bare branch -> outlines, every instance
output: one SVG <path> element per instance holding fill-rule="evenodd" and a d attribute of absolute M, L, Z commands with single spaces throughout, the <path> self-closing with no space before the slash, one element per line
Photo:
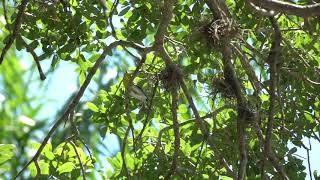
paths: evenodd
<path fill-rule="evenodd" d="M 309 172 L 310 180 L 313 180 L 312 175 L 312 171 L 310 161 L 310 156 L 309 151 L 311 151 L 311 146 L 310 139 L 308 139 L 309 143 L 309 149 L 306 149 L 307 153 L 308 167 Z"/>
<path fill-rule="evenodd" d="M 204 124 L 194 103 L 192 97 L 189 92 L 183 80 L 184 79 L 180 79 L 180 84 L 183 91 L 188 101 L 193 112 L 195 116 L 195 121 L 197 125 L 200 129 L 202 133 L 207 138 L 208 143 L 213 151 L 215 152 L 215 154 L 221 158 L 221 161 L 226 169 L 228 174 L 229 175 L 235 178 L 236 177 L 235 174 L 221 154 L 218 149 L 214 144 L 211 138 L 210 137 L 208 129 L 206 125 Z"/>
<path fill-rule="evenodd" d="M 40 80 L 44 81 L 46 78 L 46 77 L 43 72 L 42 68 L 40 64 L 40 60 L 38 56 L 35 52 L 34 49 L 23 40 L 21 36 L 21 39 L 23 43 L 23 44 L 26 48 L 28 52 L 30 52 L 33 57 L 34 60 L 36 64 L 40 78 Z"/>
<path fill-rule="evenodd" d="M 265 160 L 268 158 L 275 167 L 282 177 L 284 179 L 288 179 L 288 177 L 283 168 L 278 162 L 274 155 L 273 155 L 271 147 L 271 141 L 272 133 L 274 122 L 275 104 L 276 98 L 276 83 L 277 75 L 277 63 L 279 60 L 281 49 L 281 39 L 282 39 L 280 30 L 275 18 L 270 16 L 270 20 L 274 30 L 274 39 L 272 43 L 271 49 L 267 61 L 269 63 L 270 75 L 270 85 L 269 87 L 270 101 L 267 126 L 266 137 L 264 145 L 264 156 L 262 166 L 262 179 L 264 176 L 264 168 Z"/>
<path fill-rule="evenodd" d="M 246 168 L 247 164 L 247 157 L 246 142 L 245 127 L 246 123 L 246 119 L 247 117 L 245 115 L 244 110 L 247 106 L 245 99 L 241 91 L 241 86 L 239 81 L 236 76 L 235 71 L 231 62 L 231 56 L 232 52 L 229 47 L 225 45 L 223 48 L 222 52 L 224 68 L 224 75 L 226 80 L 231 86 L 233 90 L 237 100 L 237 110 L 238 114 L 237 121 L 237 135 L 239 147 L 240 159 L 240 163 L 239 168 L 238 175 L 237 179 L 241 180 L 245 179 Z"/>
<path fill-rule="evenodd" d="M 42 151 L 51 137 L 60 125 L 61 124 L 68 118 L 70 113 L 74 110 L 76 106 L 79 102 L 90 82 L 100 65 L 112 48 L 116 47 L 116 46 L 122 44 L 118 41 L 115 42 L 104 48 L 104 50 L 94 65 L 90 70 L 83 84 L 80 88 L 78 92 L 71 102 L 67 107 L 67 108 L 59 119 L 57 120 L 44 139 L 41 144 L 37 151 L 33 157 L 18 173 L 15 177 L 14 179 L 17 179 L 27 168 L 32 162 L 36 162 L 40 155 Z"/>
<path fill-rule="evenodd" d="M 116 33 L 112 20 L 114 13 L 119 3 L 119 0 L 115 0 L 113 3 L 110 13 L 108 17 L 108 18 L 112 32 L 112 35 L 115 36 L 113 37 L 117 39 Z"/>
<path fill-rule="evenodd" d="M 158 28 L 157 32 L 155 35 L 155 41 L 154 48 L 158 50 L 164 50 L 163 44 L 165 35 L 167 31 L 167 28 L 173 16 L 172 12 L 173 10 L 173 6 L 176 0 L 167 0 L 164 4 L 164 5 L 162 9 L 162 14 Z M 170 59 L 167 58 L 163 59 L 165 60 L 166 64 L 170 64 Z"/>
<path fill-rule="evenodd" d="M 247 3 L 249 7 L 250 8 L 257 13 L 264 16 L 271 16 L 275 15 L 275 12 L 273 11 L 269 11 L 263 8 L 257 6 L 252 2 L 248 1 L 250 2 Z"/>
<path fill-rule="evenodd" d="M 35 179 L 38 180 L 41 175 L 41 169 L 38 162 L 36 161 L 34 162 L 36 169 L 37 173 Z"/>
<path fill-rule="evenodd" d="M 71 144 L 78 159 L 80 167 L 82 174 L 83 180 L 86 180 L 85 172 L 81 158 L 79 154 L 76 146 L 74 142 L 73 141 L 72 139 L 69 143 Z"/>
<path fill-rule="evenodd" d="M 130 175 L 126 164 L 125 155 L 125 150 L 126 144 L 128 137 L 131 127 L 129 127 L 131 126 L 127 127 L 125 134 L 125 137 L 124 137 L 121 149 L 121 152 L 122 162 L 123 160 L 122 165 L 122 170 L 125 171 L 126 176 L 129 180 L 129 177 Z"/>
<path fill-rule="evenodd" d="M 178 83 L 176 83 L 174 88 L 173 86 L 171 90 L 172 100 L 171 110 L 172 114 L 172 119 L 174 134 L 174 151 L 172 164 L 170 172 L 169 172 L 165 178 L 166 179 L 170 179 L 171 176 L 175 174 L 178 166 L 178 162 L 180 147 L 180 138 L 179 127 L 179 123 L 177 117 L 177 112 L 178 92 L 177 94 L 178 88 Z"/>
<path fill-rule="evenodd" d="M 270 102 L 268 119 L 268 123 L 266 136 L 265 149 L 266 153 L 271 152 L 271 148 L 270 144 L 273 126 L 274 120 L 275 103 L 276 97 L 276 78 L 277 68 L 276 64 L 279 59 L 279 57 L 281 49 L 280 45 L 281 41 L 281 34 L 279 30 L 279 28 L 276 21 L 272 16 L 270 19 L 272 23 L 275 33 L 274 38 L 270 52 L 267 62 L 269 63 L 270 73 L 270 84 L 269 88 L 270 96 Z"/>
<path fill-rule="evenodd" d="M 288 70 L 284 68 L 283 68 L 289 75 L 294 77 L 301 81 L 305 81 L 304 82 L 313 86 L 313 85 L 315 86 L 319 86 L 320 84 L 320 82 L 313 81 L 311 80 L 307 77 L 305 77 L 305 76 L 293 71 Z"/>
<path fill-rule="evenodd" d="M 158 78 L 155 84 L 152 92 L 152 96 L 151 96 L 149 105 L 148 105 L 146 118 L 143 124 L 143 126 L 139 134 L 136 139 L 136 142 L 139 142 L 147 126 L 150 122 L 150 117 L 152 113 L 152 109 L 154 98 L 159 82 Z"/>
<path fill-rule="evenodd" d="M 253 69 L 249 63 L 249 61 L 247 57 L 241 52 L 240 47 L 238 47 L 234 45 L 232 45 L 233 48 L 238 55 L 239 58 L 242 65 L 242 66 L 246 72 L 257 94 L 259 94 L 261 89 L 259 80 L 258 79 L 255 74 L 255 73 Z"/>
<path fill-rule="evenodd" d="M 181 70 L 178 66 L 174 64 L 171 58 L 166 51 L 163 45 L 164 40 L 164 36 L 167 31 L 167 26 L 168 26 L 173 15 L 172 14 L 173 6 L 175 1 L 173 0 L 168 0 L 164 5 L 162 12 L 162 18 L 161 16 L 159 27 L 157 32 L 155 36 L 155 43 L 153 47 L 154 50 L 157 51 L 165 62 L 167 66 L 171 66 L 175 69 L 173 71 L 179 74 L 178 79 L 182 89 L 188 101 L 195 116 L 195 120 L 198 126 L 205 137 L 208 138 L 208 143 L 215 153 L 216 154 L 220 157 L 221 157 L 221 161 L 225 167 L 229 176 L 235 177 L 235 174 L 226 161 L 221 155 L 221 154 L 217 148 L 214 144 L 210 136 L 207 126 L 204 125 L 200 117 L 199 113 L 187 88 L 187 87 L 184 82 L 183 77 Z"/>
<path fill-rule="evenodd" d="M 222 19 L 229 18 L 231 17 L 231 13 L 229 12 L 228 8 L 223 0 L 207 0 L 205 1 L 206 3 L 209 7 L 214 16 L 215 19 Z"/>
<path fill-rule="evenodd" d="M 247 0 L 247 3 L 251 3 L 256 6 L 261 8 L 264 9 L 272 10 L 277 12 L 284 13 L 290 15 L 295 15 L 304 17 L 311 16 L 315 16 L 320 15 L 320 3 L 318 3 L 310 5 L 299 5 L 283 1 L 275 0 Z"/>
<path fill-rule="evenodd" d="M 22 21 L 22 20 L 26 6 L 27 6 L 28 0 L 22 0 L 20 5 L 18 9 L 18 13 L 16 19 L 14 23 L 14 27 L 12 32 L 9 36 L 4 48 L 3 49 L 1 53 L 0 60 L 0 66 L 1 64 L 2 63 L 7 52 L 13 43 L 14 41 L 17 37 L 19 33 Z"/>
<path fill-rule="evenodd" d="M 7 14 L 6 1 L 7 0 L 2 0 L 3 11 L 5 12 L 3 12 L 5 20 L 8 25 L 9 21 Z"/>

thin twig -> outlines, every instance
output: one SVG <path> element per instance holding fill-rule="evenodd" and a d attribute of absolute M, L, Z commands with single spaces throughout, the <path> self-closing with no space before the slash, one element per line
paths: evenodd
<path fill-rule="evenodd" d="M 36 169 L 37 173 L 35 179 L 38 180 L 40 178 L 41 174 L 41 169 L 38 162 L 36 161 L 34 162 Z"/>
<path fill-rule="evenodd" d="M 180 83 L 180 84 L 185 95 L 195 116 L 195 119 L 196 123 L 205 137 L 208 138 L 207 141 L 211 148 L 215 153 L 215 154 L 221 158 L 221 161 L 225 168 L 226 168 L 228 175 L 233 176 L 231 177 L 236 177 L 235 173 L 234 172 L 230 167 L 226 160 L 224 159 L 222 155 L 214 144 L 211 138 L 210 137 L 209 132 L 206 125 L 205 126 L 201 119 L 201 118 L 197 109 L 193 101 L 192 97 L 189 92 L 183 80 L 181 78 Z"/>
<path fill-rule="evenodd" d="M 0 66 L 1 64 L 2 63 L 7 52 L 13 43 L 14 41 L 17 37 L 19 33 L 25 9 L 28 3 L 28 0 L 22 0 L 20 5 L 18 9 L 18 13 L 16 19 L 14 23 L 14 27 L 12 32 L 9 36 L 8 40 L 5 45 L 1 53 L 0 60 Z"/>
<path fill-rule="evenodd" d="M 136 142 L 139 142 L 146 128 L 150 122 L 150 117 L 152 113 L 152 108 L 155 94 L 158 86 L 159 81 L 157 78 L 155 85 L 153 89 L 152 95 L 150 99 L 150 102 L 148 106 L 146 118 L 143 124 L 143 126 L 139 134 L 136 139 Z"/>
<path fill-rule="evenodd" d="M 132 118 L 130 114 L 129 103 L 129 91 L 126 91 L 125 98 L 125 108 L 127 119 L 128 117 L 129 126 L 132 132 L 133 142 L 133 146 L 135 152 L 136 150 L 135 146 L 134 133 L 134 129 L 132 121 Z M 146 55 L 143 55 L 143 56 L 140 60 L 138 65 L 137 66 L 135 70 L 130 77 L 128 81 L 127 87 L 125 88 L 130 89 L 131 86 L 133 86 L 133 81 L 135 77 L 139 74 L 140 70 L 145 62 L 146 58 Z"/>
<path fill-rule="evenodd" d="M 304 76 L 306 75 L 302 75 L 296 72 L 288 70 L 284 68 L 282 69 L 291 76 L 292 76 L 298 79 L 299 80 L 304 81 L 304 82 L 313 86 L 319 86 L 320 84 L 320 82 L 313 81 L 311 80 L 307 77 Z"/>
<path fill-rule="evenodd" d="M 94 159 L 91 151 L 87 144 L 84 142 L 84 140 L 79 137 L 78 139 L 84 146 L 87 151 L 88 151 L 90 159 L 91 159 L 92 164 L 96 163 L 95 162 L 95 160 Z"/>
<path fill-rule="evenodd" d="M 86 180 L 85 173 L 85 172 L 81 158 L 79 154 L 76 146 L 73 140 L 72 139 L 69 143 L 71 144 L 78 159 L 80 167 L 82 174 L 83 180 Z"/>
<path fill-rule="evenodd" d="M 27 168 L 32 162 L 36 162 L 47 143 L 56 130 L 60 125 L 60 124 L 64 122 L 67 117 L 68 119 L 69 114 L 73 111 L 83 95 L 91 80 L 94 75 L 99 67 L 101 63 L 105 58 L 110 50 L 111 49 L 116 46 L 119 45 L 119 41 L 115 41 L 117 42 L 112 43 L 104 49 L 104 50 L 98 59 L 90 70 L 83 84 L 80 88 L 78 92 L 66 109 L 62 115 L 55 123 L 46 136 L 35 154 L 31 160 L 24 166 L 14 178 L 15 179 L 21 175 Z"/>
<path fill-rule="evenodd" d="M 108 18 L 112 32 L 111 32 L 114 37 L 115 38 L 117 39 L 116 31 L 115 30 L 112 20 L 114 13 L 119 3 L 119 0 L 115 0 L 113 3 L 110 13 L 108 17 Z"/>
<path fill-rule="evenodd" d="M 8 24 L 10 23 L 7 15 L 6 1 L 7 0 L 2 0 L 3 10 L 4 17 L 7 25 Z"/>
<path fill-rule="evenodd" d="M 171 109 L 172 115 L 172 119 L 174 134 L 174 151 L 172 164 L 171 169 L 165 178 L 166 179 L 170 179 L 171 176 L 175 174 L 177 169 L 178 163 L 179 154 L 180 148 L 180 138 L 179 127 L 179 123 L 177 117 L 177 110 L 178 94 L 177 89 L 178 91 L 177 83 L 175 83 L 172 88 L 171 90 L 172 102 Z"/>
<path fill-rule="evenodd" d="M 312 134 L 315 136 L 313 136 L 320 144 L 320 139 L 318 135 L 312 130 Z"/>
<path fill-rule="evenodd" d="M 197 168 L 199 164 L 202 152 L 205 142 L 205 137 L 204 137 L 200 147 L 199 153 L 197 159 L 195 166 L 195 171 L 197 171 Z"/>
<path fill-rule="evenodd" d="M 130 179 L 129 176 L 129 174 L 130 176 L 129 171 L 126 164 L 125 153 L 125 149 L 128 136 L 131 128 L 129 127 L 127 127 L 123 141 L 122 145 L 121 154 L 122 159 L 123 163 L 122 164 L 122 170 L 124 170 L 127 178 Z"/>
<path fill-rule="evenodd" d="M 309 172 L 310 180 L 313 180 L 312 175 L 312 171 L 310 161 L 310 156 L 309 151 L 311 151 L 311 147 L 310 138 L 308 139 L 309 143 L 309 149 L 306 149 L 307 153 L 308 167 Z"/>
<path fill-rule="evenodd" d="M 133 140 L 134 143 L 134 129 L 132 118 L 130 114 L 129 103 L 129 94 L 130 93 L 126 92 L 125 99 L 125 110 L 129 125 L 130 130 L 131 130 Z M 134 152 L 136 152 L 135 143 L 134 144 L 133 142 L 133 146 Z"/>
<path fill-rule="evenodd" d="M 257 77 L 256 76 L 254 71 L 249 62 L 248 58 L 241 52 L 240 47 L 236 46 L 237 45 L 232 45 L 232 47 L 238 55 L 239 58 L 243 68 L 245 69 L 246 73 L 248 76 L 257 94 L 259 94 L 261 90 L 260 83 Z"/>
<path fill-rule="evenodd" d="M 40 80 L 44 81 L 46 78 L 46 77 L 43 72 L 42 68 L 40 64 L 40 60 L 38 56 L 35 52 L 34 49 L 23 40 L 21 36 L 21 39 L 23 43 L 23 44 L 26 48 L 28 52 L 30 52 L 33 57 L 34 60 L 36 64 L 40 78 Z"/>
<path fill-rule="evenodd" d="M 60 157 L 63 157 L 64 152 L 66 149 L 68 142 L 69 141 L 65 141 L 64 145 L 63 145 L 61 153 L 60 152 Z M 60 161 L 62 158 L 58 158 L 55 169 L 58 169 Z"/>

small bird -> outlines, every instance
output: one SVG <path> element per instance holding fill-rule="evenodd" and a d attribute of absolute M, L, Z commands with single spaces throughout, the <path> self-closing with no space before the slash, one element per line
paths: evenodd
<path fill-rule="evenodd" d="M 147 96 L 146 95 L 142 89 L 142 88 L 137 85 L 133 84 L 133 82 L 130 83 L 131 75 L 129 73 L 125 73 L 123 80 L 124 85 L 130 96 L 140 101 L 144 106 L 148 100 Z"/>
<path fill-rule="evenodd" d="M 143 91 L 139 86 L 135 85 L 131 85 L 128 89 L 129 91 L 129 95 L 136 99 L 137 99 L 143 103 L 144 105 L 148 100 L 148 99 L 144 92 Z"/>

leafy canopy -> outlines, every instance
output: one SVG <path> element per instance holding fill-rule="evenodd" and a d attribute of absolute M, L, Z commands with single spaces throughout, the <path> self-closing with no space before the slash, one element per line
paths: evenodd
<path fill-rule="evenodd" d="M 300 0 L 292 4 L 274 0 L 267 4 L 262 1 L 240 0 L 215 1 L 167 0 L 162 1 L 122 0 L 109 1 L 105 0 L 58 0 L 34 1 L 22 0 L 17 2 L 3 1 L 2 6 L 5 30 L 1 31 L 2 48 L 1 81 L 8 102 L 16 103 L 0 105 L 6 110 L 1 112 L 0 140 L 6 145 L 0 145 L 0 173 L 8 169 L 7 163 L 16 164 L 4 176 L 55 177 L 61 179 L 94 178 L 98 176 L 113 179 L 125 178 L 144 179 L 174 178 L 215 179 L 259 179 L 265 177 L 276 179 L 305 179 L 307 171 L 302 159 L 295 155 L 298 147 L 310 152 L 310 148 L 302 138 L 313 138 L 319 141 L 320 99 L 319 15 L 318 4 L 302 6 L 307 2 Z M 6 52 L 14 42 L 15 50 L 27 50 L 32 56 L 37 67 L 29 70 L 38 72 L 42 81 L 49 73 L 44 73 L 40 64 L 50 61 L 53 72 L 63 60 L 77 65 L 80 89 L 57 115 L 57 120 L 45 139 L 37 144 L 27 143 L 34 138 L 25 134 L 35 133 L 31 130 L 11 138 L 6 135 L 4 119 L 15 119 L 20 113 L 13 113 L 21 105 L 31 118 L 39 112 L 24 103 L 30 101 L 22 90 L 23 76 L 11 51 Z M 110 134 L 115 134 L 113 146 L 120 145 L 120 151 L 114 150 L 107 159 L 101 157 L 102 138 L 107 138 Z M 94 92 L 95 96 L 90 102 L 79 102 L 93 75 L 99 90 Z M 131 86 L 138 86 L 149 99 L 145 104 L 130 96 Z M 114 66 L 118 69 L 117 76 L 105 84 L 102 77 Z M 19 147 L 17 151 L 24 156 L 13 159 L 14 144 Z M 22 147 L 38 152 L 29 158 Z M 18 69 L 19 74 L 13 75 L 11 69 Z M 18 76 L 18 81 L 12 82 L 13 76 Z M 313 178 L 320 178 L 314 170 Z M 35 129 L 44 129 L 43 123 Z M 104 169 L 107 163 L 111 167 Z"/>

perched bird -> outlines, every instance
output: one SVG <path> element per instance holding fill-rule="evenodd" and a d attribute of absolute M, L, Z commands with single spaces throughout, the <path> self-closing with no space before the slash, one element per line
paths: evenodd
<path fill-rule="evenodd" d="M 129 92 L 129 95 L 134 98 L 139 100 L 140 101 L 144 104 L 146 103 L 148 99 L 144 92 L 143 91 L 139 86 L 133 84 L 128 88 Z"/>
<path fill-rule="evenodd" d="M 143 90 L 139 86 L 134 84 L 133 82 L 129 82 L 131 78 L 131 75 L 127 73 L 125 73 L 123 80 L 124 85 L 130 96 L 140 101 L 143 105 L 146 104 L 146 103 L 148 99 L 146 95 Z"/>

